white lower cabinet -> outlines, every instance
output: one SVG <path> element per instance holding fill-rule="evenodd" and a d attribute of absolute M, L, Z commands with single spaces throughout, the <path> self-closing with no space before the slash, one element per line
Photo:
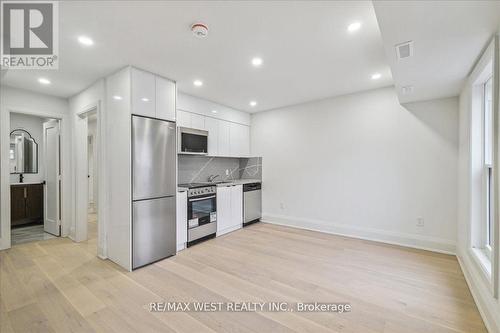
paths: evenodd
<path fill-rule="evenodd" d="M 177 192 L 176 219 L 176 231 L 177 247 L 177 251 L 183 250 L 186 246 L 187 240 L 187 192 L 186 191 L 182 192 Z"/>
<path fill-rule="evenodd" d="M 243 185 L 233 185 L 231 186 L 223 186 L 217 187 L 217 236 L 219 236 L 238 229 L 242 227 L 243 221 Z"/>

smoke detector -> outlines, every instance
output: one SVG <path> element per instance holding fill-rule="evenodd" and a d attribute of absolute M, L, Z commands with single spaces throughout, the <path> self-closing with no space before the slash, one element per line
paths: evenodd
<path fill-rule="evenodd" d="M 411 57 L 414 53 L 413 46 L 413 41 L 408 41 L 403 43 L 395 45 L 397 57 L 399 61 L 400 60 Z"/>
<path fill-rule="evenodd" d="M 205 38 L 208 34 L 208 32 L 209 30 L 207 25 L 202 23 L 195 23 L 191 26 L 191 30 L 195 37 L 196 36 L 198 38 Z"/>

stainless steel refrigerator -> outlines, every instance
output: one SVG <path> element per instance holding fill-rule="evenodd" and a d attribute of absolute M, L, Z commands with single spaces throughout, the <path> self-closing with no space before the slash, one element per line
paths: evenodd
<path fill-rule="evenodd" d="M 135 269 L 176 254 L 176 194 L 177 190 L 176 181 L 176 124 L 172 122 L 137 116 L 132 116 L 132 189 L 133 195 L 132 210 L 132 268 Z"/>

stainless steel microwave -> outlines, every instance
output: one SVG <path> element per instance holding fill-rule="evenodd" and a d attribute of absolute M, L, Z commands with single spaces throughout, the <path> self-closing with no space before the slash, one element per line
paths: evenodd
<path fill-rule="evenodd" d="M 179 127 L 178 132 L 178 152 L 183 154 L 204 155 L 208 154 L 208 131 L 189 128 L 183 127 Z"/>

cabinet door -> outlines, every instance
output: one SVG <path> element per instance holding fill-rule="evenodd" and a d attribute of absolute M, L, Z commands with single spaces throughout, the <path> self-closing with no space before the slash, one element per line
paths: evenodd
<path fill-rule="evenodd" d="M 140 115 L 150 117 L 155 117 L 155 75 L 133 68 L 132 67 L 131 74 L 131 85 L 132 107 L 132 114 Z"/>
<path fill-rule="evenodd" d="M 177 226 L 176 230 L 177 238 L 177 251 L 184 249 L 186 245 L 187 239 L 187 192 L 181 192 L 177 194 L 177 205 L 176 210 L 177 218 L 176 216 L 177 222 L 176 221 Z"/>
<path fill-rule="evenodd" d="M 205 130 L 205 118 L 207 117 L 198 114 L 192 113 L 191 116 L 191 127 L 195 129 L 204 130 Z"/>
<path fill-rule="evenodd" d="M 176 90 L 175 83 L 169 80 L 156 76 L 156 118 L 161 119 L 167 120 L 174 121 L 176 120 L 175 113 L 175 106 Z"/>
<path fill-rule="evenodd" d="M 190 128 L 191 126 L 191 113 L 185 111 L 179 110 L 177 110 L 177 126 L 180 127 L 186 127 Z"/>
<path fill-rule="evenodd" d="M 27 185 L 26 211 L 27 218 L 34 220 L 43 221 L 43 185 L 39 184 L 34 185 Z"/>
<path fill-rule="evenodd" d="M 239 228 L 237 227 L 242 227 L 243 219 L 243 185 L 236 185 L 231 187 L 231 225 L 232 229 Z"/>
<path fill-rule="evenodd" d="M 12 225 L 20 224 L 17 222 L 26 218 L 26 209 L 25 190 L 26 186 L 11 186 L 11 217 Z"/>
<path fill-rule="evenodd" d="M 218 152 L 219 156 L 230 156 L 231 152 L 230 151 L 230 122 L 221 120 L 218 120 Z"/>
<path fill-rule="evenodd" d="M 227 186 L 222 187 L 217 187 L 217 236 L 224 234 L 231 226 L 231 187 Z"/>
<path fill-rule="evenodd" d="M 250 155 L 250 141 L 249 128 L 248 126 L 235 123 L 230 123 L 230 155 L 236 157 L 245 157 Z"/>
<path fill-rule="evenodd" d="M 208 135 L 208 155 L 213 156 L 219 155 L 218 154 L 218 125 L 219 121 L 216 119 L 208 117 L 206 117 L 205 120 L 205 129 L 209 132 Z"/>

